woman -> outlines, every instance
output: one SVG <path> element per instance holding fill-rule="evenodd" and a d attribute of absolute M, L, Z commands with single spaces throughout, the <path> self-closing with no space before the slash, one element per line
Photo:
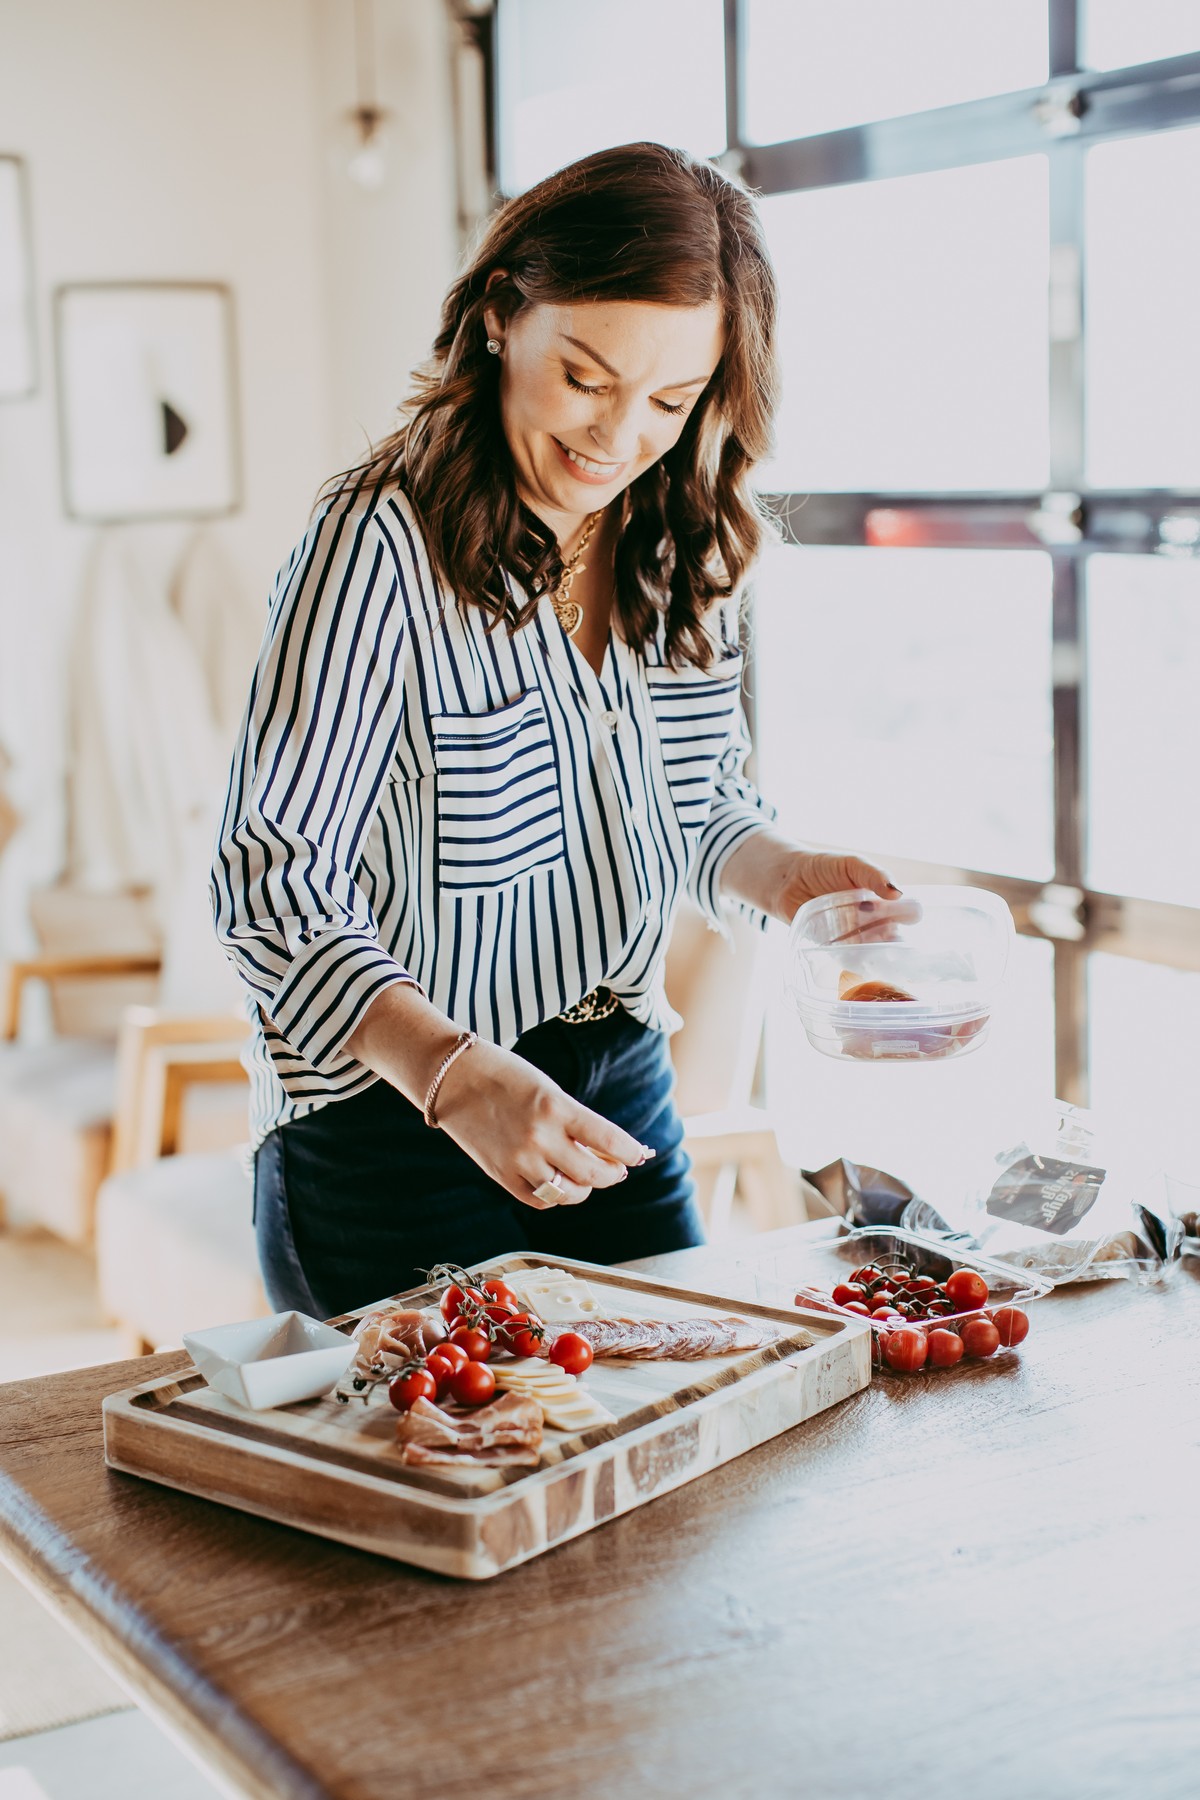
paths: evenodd
<path fill-rule="evenodd" d="M 787 921 L 812 894 L 857 885 L 895 893 L 883 872 L 854 858 L 811 855 L 770 831 L 773 814 L 745 780 L 736 601 L 766 531 L 749 480 L 770 442 L 776 292 L 750 197 L 714 167 L 649 143 L 588 157 L 503 207 L 445 304 L 441 329 L 402 428 L 334 484 L 277 582 L 213 868 L 217 930 L 252 994 L 256 1230 L 271 1301 L 326 1317 L 416 1282 L 429 1266 L 529 1247 L 611 1263 L 702 1241 L 671 1091 L 662 959 L 673 916 L 686 891 L 719 929 L 725 899 Z"/>

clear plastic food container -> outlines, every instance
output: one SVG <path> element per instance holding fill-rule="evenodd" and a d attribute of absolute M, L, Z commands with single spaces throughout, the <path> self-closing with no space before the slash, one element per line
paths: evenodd
<path fill-rule="evenodd" d="M 1005 901 L 985 890 L 958 886 L 913 887 L 897 900 L 884 900 L 865 888 L 821 896 L 803 905 L 791 926 L 785 981 L 787 992 L 812 1046 L 827 1056 L 874 1062 L 935 1060 L 969 1053 L 984 1041 L 1005 973 L 1015 928 Z"/>
<path fill-rule="evenodd" d="M 986 1300 L 931 1317 L 887 1321 L 871 1319 L 874 1367 L 890 1374 L 908 1371 L 889 1362 L 885 1342 L 895 1331 L 916 1330 L 928 1341 L 931 1333 L 939 1330 L 960 1337 L 972 1321 L 987 1320 L 997 1325 L 1002 1341 L 985 1355 L 974 1354 L 965 1348 L 959 1360 L 938 1366 L 928 1350 L 917 1366 L 921 1372 L 940 1373 L 978 1364 L 1011 1364 L 1019 1352 L 1021 1321 L 995 1317 L 1014 1309 L 1023 1314 L 1030 1303 L 1052 1292 L 1052 1285 L 1040 1277 L 959 1248 L 952 1243 L 941 1244 L 899 1227 L 865 1227 L 780 1252 L 768 1271 L 759 1270 L 758 1296 L 861 1319 L 864 1313 L 833 1301 L 833 1288 L 849 1282 L 855 1271 L 872 1264 L 942 1284 L 961 1269 L 980 1275 L 988 1288 Z"/>

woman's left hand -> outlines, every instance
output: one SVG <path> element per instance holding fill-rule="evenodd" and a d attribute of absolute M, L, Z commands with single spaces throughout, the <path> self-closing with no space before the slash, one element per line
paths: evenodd
<path fill-rule="evenodd" d="M 820 895 L 856 889 L 869 889 L 888 901 L 898 899 L 901 891 L 886 872 L 877 866 L 853 854 L 794 851 L 789 857 L 782 876 L 778 906 L 772 910 L 788 924 L 802 905 Z"/>
<path fill-rule="evenodd" d="M 802 905 L 818 895 L 854 889 L 867 889 L 892 902 L 900 900 L 900 890 L 884 869 L 850 853 L 829 853 L 804 850 L 766 828 L 747 837 L 731 854 L 722 873 L 722 889 L 788 924 Z M 914 902 L 913 917 L 919 917 L 919 909 Z"/>

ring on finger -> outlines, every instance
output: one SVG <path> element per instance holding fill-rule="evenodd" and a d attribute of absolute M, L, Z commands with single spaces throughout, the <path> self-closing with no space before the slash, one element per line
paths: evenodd
<path fill-rule="evenodd" d="M 533 1189 L 533 1198 L 547 1205 L 559 1205 L 566 1203 L 567 1195 L 561 1184 L 563 1178 L 558 1170 L 552 1168 L 548 1179 Z"/>

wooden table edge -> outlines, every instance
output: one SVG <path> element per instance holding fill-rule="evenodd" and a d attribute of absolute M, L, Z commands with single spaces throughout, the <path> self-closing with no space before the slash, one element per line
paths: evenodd
<path fill-rule="evenodd" d="M 210 1779 L 240 1800 L 331 1800 L 330 1791 L 230 1700 L 195 1674 L 153 1623 L 128 1601 L 117 1614 L 89 1558 L 72 1545 L 11 1476 L 0 1469 L 0 1558 L 47 1610 L 93 1655 L 121 1686 Z M 182 1353 L 143 1359 L 165 1373 L 190 1361 Z"/>

